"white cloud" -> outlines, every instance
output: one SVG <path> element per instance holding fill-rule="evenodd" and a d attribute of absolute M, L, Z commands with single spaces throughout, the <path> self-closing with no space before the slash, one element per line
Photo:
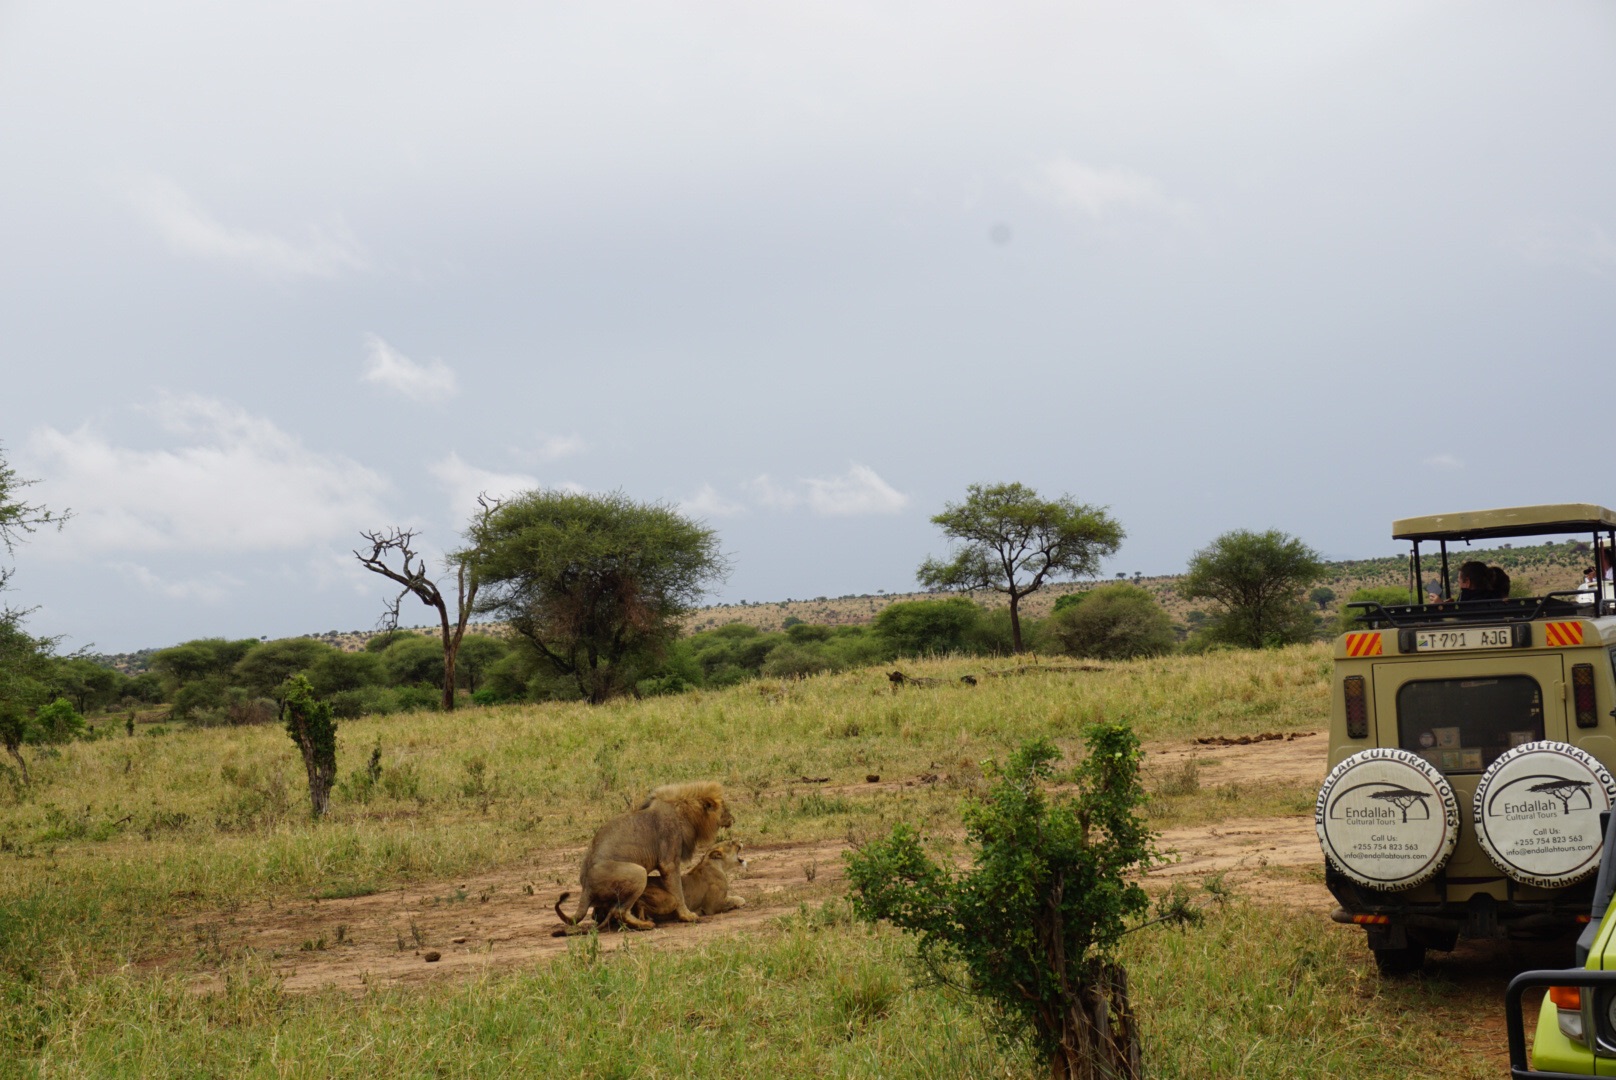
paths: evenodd
<path fill-rule="evenodd" d="M 1113 216 L 1120 211 L 1140 211 L 1152 213 L 1182 214 L 1188 210 L 1187 204 L 1169 197 L 1157 179 L 1125 169 L 1093 166 L 1065 158 L 1046 163 L 1026 186 L 1029 192 L 1064 209 L 1077 211 L 1095 220 Z"/>
<path fill-rule="evenodd" d="M 802 501 L 800 495 L 778 484 L 768 474 L 762 474 L 752 480 L 744 483 L 742 487 L 749 492 L 754 501 L 761 506 L 780 509 L 792 509 Z"/>
<path fill-rule="evenodd" d="M 1504 244 L 1530 261 L 1543 264 L 1570 266 L 1591 274 L 1604 275 L 1616 269 L 1616 243 L 1601 225 L 1586 221 L 1533 220 L 1516 223 L 1505 235 Z"/>
<path fill-rule="evenodd" d="M 1464 461 L 1451 453 L 1440 453 L 1423 459 L 1423 464 L 1430 468 L 1450 471 L 1464 468 Z"/>
<path fill-rule="evenodd" d="M 455 372 L 439 359 L 417 362 L 394 348 L 377 334 L 366 334 L 366 358 L 363 380 L 392 389 L 416 401 L 436 400 L 454 395 L 458 390 Z"/>
<path fill-rule="evenodd" d="M 163 578 L 145 566 L 133 563 L 113 563 L 112 568 L 121 572 L 148 591 L 172 600 L 217 605 L 230 598 L 243 584 L 242 580 L 216 570 L 200 577 L 175 580 Z"/>
<path fill-rule="evenodd" d="M 844 475 L 828 478 L 807 478 L 790 487 L 780 485 L 765 473 L 744 485 L 757 503 L 763 506 L 788 510 L 804 504 L 814 513 L 823 516 L 854 516 L 897 512 L 909 504 L 909 497 L 895 490 L 871 468 L 854 463 Z"/>
<path fill-rule="evenodd" d="M 29 436 L 28 454 L 48 480 L 52 505 L 72 507 L 76 518 L 55 547 L 111 552 L 171 551 L 242 554 L 301 548 L 328 538 L 341 538 L 386 515 L 377 500 L 389 485 L 381 475 L 345 457 L 315 453 L 268 421 L 227 403 L 198 396 L 164 397 L 148 412 L 161 430 L 185 443 L 171 448 L 144 450 L 115 446 L 87 425 L 67 434 L 47 426 Z"/>
<path fill-rule="evenodd" d="M 220 222 L 177 185 L 163 177 L 150 176 L 128 184 L 126 194 L 131 203 L 176 252 L 218 262 L 238 264 L 271 278 L 310 277 L 331 278 L 345 272 L 367 269 L 368 262 L 356 240 L 341 225 L 329 232 L 316 226 L 306 227 L 303 239 L 294 241 L 267 231 L 257 231 Z"/>
<path fill-rule="evenodd" d="M 830 516 L 846 516 L 897 512 L 908 504 L 909 498 L 891 487 L 871 469 L 863 465 L 853 464 L 844 476 L 828 479 L 811 479 L 804 481 L 808 488 L 808 504 L 815 513 Z"/>
<path fill-rule="evenodd" d="M 576 435 L 551 435 L 541 439 L 535 447 L 524 449 L 513 447 L 509 451 L 512 457 L 521 462 L 542 463 L 558 460 L 582 453 L 586 448 L 585 442 Z"/>
<path fill-rule="evenodd" d="M 680 500 L 678 509 L 687 514 L 698 517 L 721 517 L 734 516 L 745 512 L 745 508 L 742 504 L 724 498 L 710 484 L 704 483 L 693 496 Z"/>
<path fill-rule="evenodd" d="M 542 487 L 540 480 L 528 475 L 515 473 L 500 473 L 476 467 L 465 461 L 455 452 L 451 452 L 446 458 L 429 466 L 429 471 L 449 496 L 450 510 L 458 526 L 469 522 L 478 509 L 478 494 L 486 494 L 492 498 L 502 498 Z M 558 486 L 565 490 L 583 491 L 577 484 L 564 483 Z"/>

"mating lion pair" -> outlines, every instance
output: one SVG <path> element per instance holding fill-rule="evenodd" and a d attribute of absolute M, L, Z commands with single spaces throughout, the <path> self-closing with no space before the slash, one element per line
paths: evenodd
<path fill-rule="evenodd" d="M 597 832 L 585 856 L 580 876 L 582 895 L 574 915 L 570 917 L 561 909 L 571 894 L 564 892 L 555 905 L 556 914 L 571 928 L 580 925 L 589 913 L 598 929 L 615 922 L 638 929 L 651 929 L 659 921 L 690 921 L 743 906 L 742 898 L 727 896 L 729 874 L 744 867 L 740 843 L 729 841 L 713 846 L 718 830 L 734 824 L 720 784 L 708 781 L 660 786 L 635 809 L 610 821 Z M 679 872 L 683 862 L 707 846 L 711 849 L 701 863 L 687 874 Z M 648 878 L 652 869 L 662 874 L 658 881 Z"/>

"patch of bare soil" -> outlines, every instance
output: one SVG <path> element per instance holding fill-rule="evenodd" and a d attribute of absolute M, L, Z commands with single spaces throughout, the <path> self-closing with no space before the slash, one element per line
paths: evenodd
<path fill-rule="evenodd" d="M 189 919 L 185 930 L 197 947 L 193 956 L 168 958 L 162 965 L 193 969 L 196 988 L 205 991 L 223 988 L 220 960 L 248 952 L 265 960 L 293 993 L 333 987 L 350 991 L 463 977 L 545 961 L 567 951 L 569 939 L 550 936 L 561 925 L 552 908 L 561 891 L 573 888 L 581 847 L 536 852 L 529 861 L 479 874 L 350 898 L 257 904 Z M 1327 913 L 1331 905 L 1322 887 L 1299 880 L 1298 868 L 1315 867 L 1320 856 L 1310 820 L 1243 818 L 1166 832 L 1162 848 L 1179 852 L 1179 861 L 1150 875 L 1166 883 L 1223 874 L 1227 882 L 1256 899 Z M 754 930 L 805 902 L 842 892 L 844 839 L 816 843 L 747 846 L 747 872 L 732 888 L 748 906 L 695 924 L 671 924 L 646 933 L 604 933 L 601 947 L 683 948 Z M 1184 757 L 1194 757 L 1222 783 L 1292 778 L 1323 778 L 1323 738 L 1223 747 L 1176 743 L 1148 747 L 1150 768 L 1174 768 Z M 849 796 L 935 784 L 940 777 L 930 771 L 915 777 L 891 777 L 834 789 Z"/>
<path fill-rule="evenodd" d="M 289 992 L 305 992 L 331 987 L 348 991 L 475 976 L 491 970 L 531 965 L 566 953 L 570 940 L 550 936 L 561 925 L 552 907 L 564 888 L 554 880 L 575 881 L 582 847 L 539 853 L 532 862 L 486 873 L 352 898 L 254 905 L 190 920 L 187 927 L 202 961 L 247 952 L 266 960 Z M 812 844 L 747 847 L 747 874 L 731 888 L 748 906 L 692 924 L 673 924 L 643 933 L 610 933 L 599 936 L 602 949 L 613 950 L 632 940 L 634 947 L 688 947 L 755 929 L 804 901 L 841 891 L 843 840 Z M 223 989 L 223 975 L 216 969 L 197 973 L 193 985 L 203 991 Z"/>
<path fill-rule="evenodd" d="M 1291 733 L 1292 737 L 1270 738 L 1248 736 L 1233 738 L 1217 744 L 1192 741 L 1151 744 L 1145 748 L 1147 777 L 1179 770 L 1186 761 L 1193 760 L 1200 766 L 1207 767 L 1206 780 L 1215 784 L 1272 782 L 1322 784 L 1326 771 L 1328 740 L 1320 733 Z M 1239 743 L 1239 738 L 1252 739 L 1249 743 Z"/>

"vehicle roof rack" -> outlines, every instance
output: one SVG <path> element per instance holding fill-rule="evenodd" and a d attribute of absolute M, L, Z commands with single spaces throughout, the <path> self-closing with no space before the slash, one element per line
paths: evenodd
<path fill-rule="evenodd" d="M 1434 604 L 1385 605 L 1371 601 L 1354 601 L 1343 605 L 1348 609 L 1359 609 L 1355 615 L 1356 621 L 1371 628 L 1402 628 L 1457 624 L 1526 622 L 1547 617 L 1594 616 L 1597 612 L 1597 603 L 1592 592 L 1570 590 L 1553 592 L 1542 597 L 1438 602 Z"/>
<path fill-rule="evenodd" d="M 1393 538 L 1401 540 L 1464 540 L 1594 532 L 1616 529 L 1616 512 L 1594 504 L 1572 503 L 1568 504 L 1549 504 L 1424 516 L 1393 521 Z"/>

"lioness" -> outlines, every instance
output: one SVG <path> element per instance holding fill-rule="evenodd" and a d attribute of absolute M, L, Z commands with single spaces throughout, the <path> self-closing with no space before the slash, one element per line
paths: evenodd
<path fill-rule="evenodd" d="M 576 926 L 592 911 L 597 926 L 603 928 L 613 919 L 636 929 L 653 929 L 654 923 L 634 915 L 632 908 L 646 888 L 648 871 L 659 870 L 674 901 L 673 915 L 681 921 L 695 921 L 699 917 L 686 905 L 679 868 L 699 849 L 711 845 L 719 829 L 734 824 L 719 783 L 711 781 L 666 785 L 655 790 L 637 808 L 610 821 L 596 833 L 585 856 L 580 875 L 582 894 L 574 915 L 569 918 L 561 908 L 571 893 L 564 893 L 555 905 L 556 912 L 568 926 Z"/>
<path fill-rule="evenodd" d="M 714 915 L 744 906 L 745 899 L 728 894 L 730 879 L 745 869 L 741 843 L 732 840 L 717 843 L 691 871 L 682 875 L 682 888 L 687 907 L 699 915 Z M 673 895 L 660 879 L 651 879 L 634 907 L 634 915 L 659 923 L 668 921 L 675 915 L 676 909 Z"/>

